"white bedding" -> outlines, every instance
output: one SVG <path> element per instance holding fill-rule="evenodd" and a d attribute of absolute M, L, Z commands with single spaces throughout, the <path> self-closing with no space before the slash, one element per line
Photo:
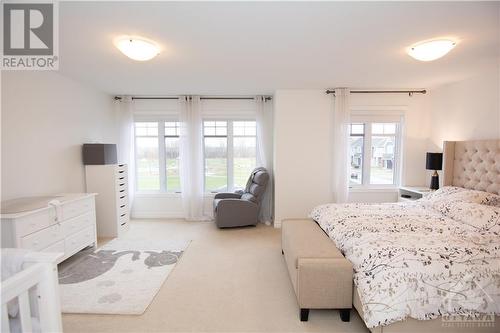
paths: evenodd
<path fill-rule="evenodd" d="M 436 192 L 429 197 L 415 202 L 391 204 L 329 204 L 316 207 L 310 215 L 337 245 L 354 267 L 354 281 L 358 289 L 364 312 L 364 321 L 369 328 L 389 324 L 409 317 L 421 320 L 432 319 L 445 314 L 475 315 L 479 313 L 500 314 L 500 210 L 498 197 L 450 187 Z"/>

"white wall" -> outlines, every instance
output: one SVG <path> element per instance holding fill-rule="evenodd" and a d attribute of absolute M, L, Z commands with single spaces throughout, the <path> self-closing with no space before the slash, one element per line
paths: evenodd
<path fill-rule="evenodd" d="M 432 117 L 430 125 L 431 136 L 428 151 L 442 152 L 443 141 L 479 140 L 500 138 L 500 66 L 492 66 L 490 71 L 479 73 L 464 80 L 437 87 L 431 91 L 430 98 Z M 439 171 L 441 186 L 443 181 L 442 172 Z M 430 179 L 431 172 L 428 172 L 427 179 Z"/>
<path fill-rule="evenodd" d="M 275 226 L 279 226 L 283 218 L 304 217 L 317 205 L 332 201 L 332 152 L 333 96 L 325 94 L 324 90 L 278 90 L 275 94 L 274 112 L 275 148 L 274 170 L 275 178 Z M 351 109 L 377 112 L 386 110 L 401 111 L 404 115 L 405 121 L 403 143 L 403 165 L 402 184 L 407 185 L 423 185 L 426 179 L 425 164 L 425 154 L 430 133 L 429 128 L 429 97 L 424 95 L 415 95 L 411 97 L 404 95 L 351 95 Z M 397 201 L 397 190 L 388 190 L 352 191 L 348 199 L 353 202 L 372 202 Z"/>
<path fill-rule="evenodd" d="M 498 68 L 491 68 L 491 71 L 480 73 L 465 80 L 438 87 L 431 91 L 431 99 L 432 113 L 431 132 L 432 146 L 436 151 L 441 150 L 443 141 L 447 141 L 481 139 L 489 139 L 500 138 L 500 107 L 499 103 L 500 93 L 500 81 Z"/>
<path fill-rule="evenodd" d="M 84 170 L 82 159 L 81 145 L 86 142 L 116 143 L 115 115 L 111 96 L 97 91 L 56 73 L 47 71 L 4 71 L 2 75 L 1 146 L 2 159 L 1 164 L 1 188 L 2 200 L 25 196 L 48 194 L 63 192 L 85 192 Z"/>
<path fill-rule="evenodd" d="M 333 104 L 331 96 L 325 95 L 324 91 L 314 90 L 277 90 L 274 95 L 274 153 L 275 201 L 275 226 L 280 226 L 282 218 L 293 217 L 305 217 L 311 208 L 320 203 L 333 201 L 331 172 L 332 162 L 332 141 L 331 124 L 333 120 L 332 108 Z"/>

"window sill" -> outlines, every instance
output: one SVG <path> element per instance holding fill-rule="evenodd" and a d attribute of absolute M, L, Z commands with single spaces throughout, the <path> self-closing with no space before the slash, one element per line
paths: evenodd
<path fill-rule="evenodd" d="M 135 197 L 138 198 L 170 198 L 168 197 L 175 198 L 179 198 L 181 197 L 181 193 L 177 192 L 135 192 Z"/>
<path fill-rule="evenodd" d="M 357 187 L 353 187 L 349 188 L 349 192 L 354 193 L 358 193 L 363 192 L 367 193 L 372 192 L 382 193 L 384 192 L 389 193 L 398 192 L 399 187 L 394 185 L 395 186 L 381 187 L 362 187 L 364 186 Z"/>
<path fill-rule="evenodd" d="M 135 198 L 181 198 L 181 193 L 179 192 L 135 192 Z M 207 193 L 203 193 L 203 197 L 206 198 L 212 198 L 218 193 L 211 193 L 205 192 Z"/>

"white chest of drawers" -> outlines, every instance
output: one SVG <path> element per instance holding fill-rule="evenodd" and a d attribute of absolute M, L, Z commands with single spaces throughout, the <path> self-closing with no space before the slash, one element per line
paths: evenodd
<path fill-rule="evenodd" d="M 35 251 L 64 253 L 61 261 L 66 259 L 86 247 L 96 245 L 96 225 L 95 202 L 95 194 L 69 194 L 53 197 L 57 204 L 49 204 L 50 197 L 47 197 L 47 203 L 41 207 L 25 211 L 3 214 L 1 216 L 1 246 L 30 249 Z"/>
<path fill-rule="evenodd" d="M 99 237 L 120 237 L 128 230 L 130 217 L 129 216 L 128 172 L 126 164 L 110 164 L 106 165 L 85 165 L 86 179 L 86 191 L 98 193 L 96 200 L 97 226 L 97 233 Z"/>

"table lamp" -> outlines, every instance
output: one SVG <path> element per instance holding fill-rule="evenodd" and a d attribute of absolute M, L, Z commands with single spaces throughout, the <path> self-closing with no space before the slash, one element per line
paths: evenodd
<path fill-rule="evenodd" d="M 443 154 L 441 153 L 433 153 L 427 152 L 426 157 L 426 169 L 429 170 L 434 170 L 434 174 L 433 172 L 431 179 L 430 188 L 431 190 L 435 190 L 439 189 L 439 176 L 437 170 L 442 170 L 442 162 Z"/>

